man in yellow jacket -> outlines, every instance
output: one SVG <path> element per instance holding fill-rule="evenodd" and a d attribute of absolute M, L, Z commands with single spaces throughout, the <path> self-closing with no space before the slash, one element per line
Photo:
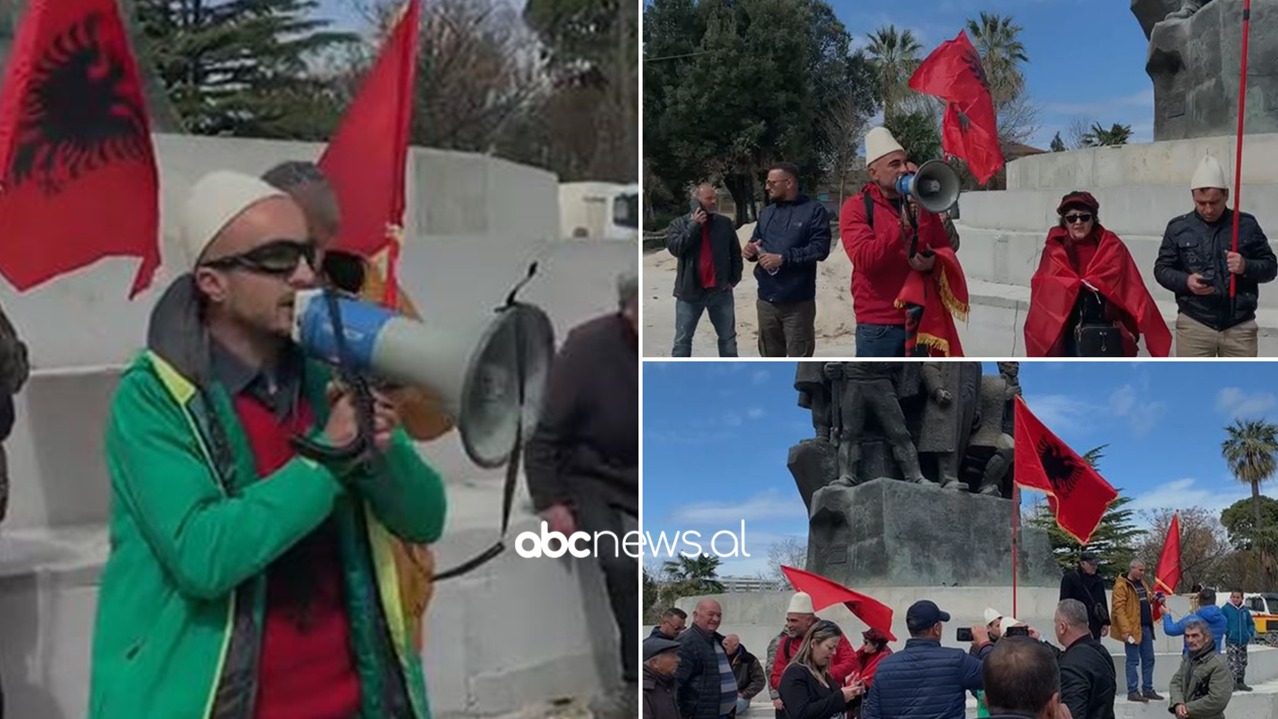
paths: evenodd
<path fill-rule="evenodd" d="M 1164 698 L 1153 690 L 1153 675 L 1155 659 L 1153 646 L 1154 634 L 1154 610 L 1155 596 L 1151 587 L 1144 579 L 1145 563 L 1137 559 L 1131 561 L 1127 575 L 1116 578 L 1112 593 L 1111 637 L 1125 643 L 1126 655 L 1126 677 L 1129 701 L 1136 702 L 1160 701 Z M 1141 669 L 1139 687 L 1137 672 L 1138 665 Z"/>

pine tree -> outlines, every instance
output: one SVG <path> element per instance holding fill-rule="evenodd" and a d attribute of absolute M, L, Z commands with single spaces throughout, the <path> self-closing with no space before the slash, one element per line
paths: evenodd
<path fill-rule="evenodd" d="M 1066 147 L 1062 139 L 1059 131 L 1055 133 L 1055 134 L 1050 144 L 1050 150 L 1053 152 L 1061 152 L 1066 150 Z"/>
<path fill-rule="evenodd" d="M 136 0 L 136 20 L 142 34 L 139 51 L 150 58 L 187 131 L 193 134 L 324 140 L 341 113 L 331 95 L 328 85 L 309 67 L 326 52 L 359 40 L 351 33 L 325 31 L 330 22 L 312 16 L 319 3 L 314 0 Z"/>
<path fill-rule="evenodd" d="M 1084 551 L 1095 553 L 1100 561 L 1098 572 L 1108 584 L 1118 575 L 1125 572 L 1129 563 L 1136 555 L 1139 542 L 1146 532 L 1133 526 L 1132 521 L 1134 510 L 1125 508 L 1133 501 L 1131 497 L 1122 495 L 1122 489 L 1118 488 L 1119 498 L 1110 505 L 1087 545 L 1081 545 L 1072 537 L 1060 528 L 1046 504 L 1036 506 L 1029 520 L 1030 524 L 1047 530 L 1056 562 L 1065 571 L 1077 566 L 1079 555 Z M 1098 469 L 1106 444 L 1088 451 L 1082 458 L 1094 469 Z"/>

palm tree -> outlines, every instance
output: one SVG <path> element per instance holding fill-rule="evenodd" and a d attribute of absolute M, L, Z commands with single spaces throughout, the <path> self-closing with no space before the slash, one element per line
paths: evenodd
<path fill-rule="evenodd" d="M 921 62 L 919 57 L 922 47 L 910 29 L 898 31 L 893 24 L 879 29 L 869 36 L 870 42 L 866 50 L 880 84 L 885 118 L 896 115 L 909 92 L 908 81 Z"/>
<path fill-rule="evenodd" d="M 993 94 L 996 107 L 1019 95 L 1023 89 L 1024 81 L 1018 65 L 1029 61 L 1025 46 L 1017 39 L 1022 27 L 1014 24 L 1011 17 L 982 11 L 977 19 L 968 19 L 966 28 L 978 52 Z"/>
<path fill-rule="evenodd" d="M 669 582 L 680 585 L 685 589 L 692 592 L 723 592 L 723 586 L 717 579 L 717 572 L 721 561 L 719 557 L 707 554 L 702 554 L 694 557 L 681 556 L 676 560 L 666 560 L 662 566 L 662 571 Z"/>
<path fill-rule="evenodd" d="M 1258 532 L 1261 528 L 1260 484 L 1278 474 L 1278 426 L 1259 420 L 1247 420 L 1237 419 L 1234 424 L 1225 428 L 1229 438 L 1222 442 L 1222 454 L 1235 478 L 1251 486 L 1254 527 Z"/>
<path fill-rule="evenodd" d="M 1125 145 L 1130 139 L 1132 132 L 1131 126 L 1115 123 L 1107 130 L 1101 127 L 1098 123 L 1094 123 L 1090 131 L 1081 137 L 1083 146 L 1089 147 Z"/>

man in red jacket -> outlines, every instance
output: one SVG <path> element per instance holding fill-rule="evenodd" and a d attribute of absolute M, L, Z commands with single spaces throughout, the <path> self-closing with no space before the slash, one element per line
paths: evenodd
<path fill-rule="evenodd" d="M 785 636 L 778 642 L 768 686 L 775 690 L 779 690 L 779 683 L 786 668 L 797 653 L 807 632 L 818 620 L 813 608 L 811 596 L 803 592 L 796 592 L 791 599 L 787 610 Z M 829 671 L 840 687 L 848 675 L 858 668 L 856 653 L 844 633 L 840 638 L 837 650 L 830 662 Z M 777 719 L 785 719 L 785 711 L 781 701 L 778 697 L 773 703 L 777 713 Z"/>
<path fill-rule="evenodd" d="M 936 269 L 939 249 L 952 253 L 952 245 L 943 220 L 939 215 L 915 206 L 912 200 L 902 197 L 895 188 L 899 178 L 918 169 L 886 128 L 875 127 L 866 135 L 867 169 L 871 179 L 862 192 L 847 198 L 840 212 L 840 234 L 842 243 L 852 263 L 851 287 L 856 324 L 856 352 L 858 357 L 902 357 L 907 355 L 907 313 L 898 301 L 912 273 L 931 274 Z M 915 231 L 909 222 L 912 213 L 917 224 L 916 254 L 908 254 Z M 935 338 L 957 345 L 957 334 L 952 338 Z"/>

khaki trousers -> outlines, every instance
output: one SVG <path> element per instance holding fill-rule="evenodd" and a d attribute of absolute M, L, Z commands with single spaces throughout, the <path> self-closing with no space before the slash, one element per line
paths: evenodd
<path fill-rule="evenodd" d="M 1250 320 L 1223 331 L 1219 331 L 1179 313 L 1175 324 L 1176 342 L 1176 356 L 1201 358 L 1218 357 L 1256 357 L 1258 353 L 1258 326 L 1256 320 Z"/>

